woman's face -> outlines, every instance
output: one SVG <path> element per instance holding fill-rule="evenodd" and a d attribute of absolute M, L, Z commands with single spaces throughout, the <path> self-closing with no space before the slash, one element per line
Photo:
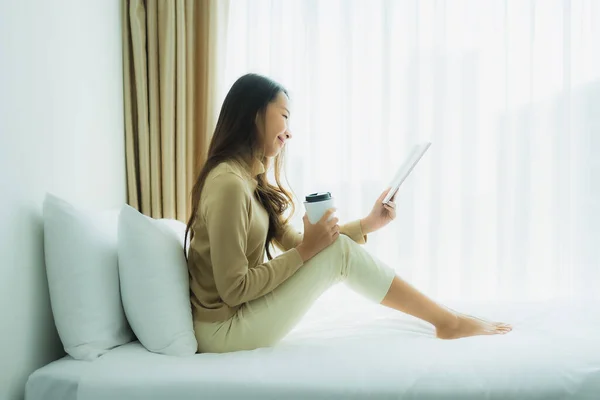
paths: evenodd
<path fill-rule="evenodd" d="M 293 137 L 289 129 L 289 123 L 290 114 L 289 110 L 288 99 L 284 92 L 280 92 L 277 96 L 275 100 L 269 103 L 266 109 L 264 117 L 264 124 L 262 121 L 262 116 L 257 116 L 257 124 L 259 131 L 261 145 L 264 149 L 266 157 L 274 157 L 280 153 L 287 141 Z"/>

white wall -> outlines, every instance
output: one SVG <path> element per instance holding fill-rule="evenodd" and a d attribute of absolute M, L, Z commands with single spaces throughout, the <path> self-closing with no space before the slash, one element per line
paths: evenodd
<path fill-rule="evenodd" d="M 32 371 L 64 354 L 57 336 L 50 308 L 43 258 L 43 238 L 41 207 L 45 192 L 50 191 L 82 206 L 102 208 L 120 206 L 126 199 L 125 182 L 122 84 L 121 0 L 0 0 L 0 400 L 15 400 L 23 397 L 25 380 Z"/>

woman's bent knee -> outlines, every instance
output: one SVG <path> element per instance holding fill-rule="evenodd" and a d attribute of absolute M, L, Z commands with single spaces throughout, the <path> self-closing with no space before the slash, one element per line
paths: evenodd
<path fill-rule="evenodd" d="M 355 244 L 352 239 L 345 235 L 339 235 L 334 242 L 320 252 L 314 257 L 319 259 L 330 258 L 341 258 L 343 262 L 346 258 L 352 245 Z"/>
<path fill-rule="evenodd" d="M 356 243 L 349 237 L 345 235 L 340 234 L 331 246 L 333 246 L 339 250 L 339 251 L 348 252 L 351 246 L 356 245 Z"/>
<path fill-rule="evenodd" d="M 358 245 L 345 235 L 339 235 L 334 242 L 308 261 L 303 268 L 316 268 L 323 272 L 328 272 L 323 277 L 327 276 L 329 280 L 332 275 L 335 281 L 339 281 L 342 277 L 351 251 L 351 246 Z"/>

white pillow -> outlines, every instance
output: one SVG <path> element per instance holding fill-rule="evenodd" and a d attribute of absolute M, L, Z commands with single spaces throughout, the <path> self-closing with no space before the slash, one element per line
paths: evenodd
<path fill-rule="evenodd" d="M 130 324 L 141 344 L 150 351 L 167 355 L 179 356 L 194 355 L 197 349 L 197 344 L 194 333 L 189 290 L 189 278 L 186 260 L 183 251 L 183 238 L 186 224 L 175 220 L 153 219 L 143 215 L 126 204 L 121 211 L 119 222 L 119 268 L 122 298 L 125 311 Z"/>
<path fill-rule="evenodd" d="M 45 258 L 51 305 L 58 333 L 66 352 L 74 358 L 84 360 L 93 360 L 113 348 L 133 340 L 133 334 L 127 323 L 121 302 L 118 271 L 117 243 L 118 211 L 84 211 L 53 195 L 47 194 L 43 205 Z"/>

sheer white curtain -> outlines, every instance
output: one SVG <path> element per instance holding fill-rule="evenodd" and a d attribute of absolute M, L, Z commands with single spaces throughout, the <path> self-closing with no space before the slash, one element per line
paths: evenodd
<path fill-rule="evenodd" d="M 592 296 L 600 286 L 600 58 L 600 1 L 523 0 L 421 1 L 297 0 L 232 0 L 226 34 L 227 50 L 224 77 L 220 82 L 220 102 L 235 79 L 246 72 L 263 73 L 283 83 L 291 91 L 293 139 L 287 150 L 287 176 L 301 206 L 305 193 L 330 190 L 335 197 L 342 222 L 365 216 L 412 144 L 431 139 L 433 146 L 398 194 L 398 220 L 371 236 L 366 248 L 423 291 L 436 298 L 482 301 L 541 300 L 559 297 Z M 293 221 L 301 228 L 302 206 Z M 342 290 L 340 295 L 345 303 L 353 297 Z"/>

